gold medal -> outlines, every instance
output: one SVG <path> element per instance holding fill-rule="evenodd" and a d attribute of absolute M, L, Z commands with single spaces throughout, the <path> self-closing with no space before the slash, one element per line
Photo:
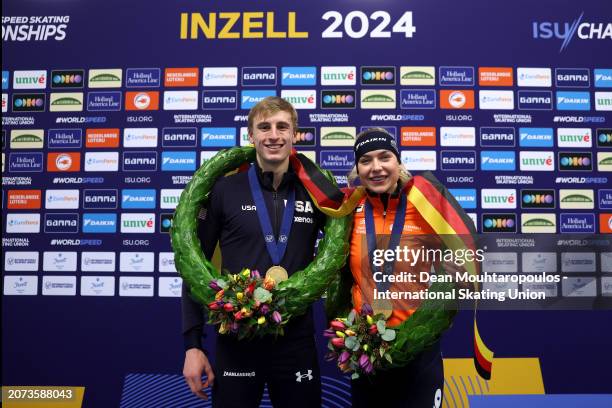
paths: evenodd
<path fill-rule="evenodd" d="M 277 284 L 283 281 L 288 279 L 288 273 L 286 269 L 281 266 L 276 265 L 278 266 L 273 266 L 269 268 L 266 272 L 266 277 L 269 277 L 273 279 Z"/>
<path fill-rule="evenodd" d="M 393 311 L 393 307 L 391 301 L 387 299 L 375 299 L 373 303 L 374 303 L 373 306 L 374 314 L 382 313 L 385 317 L 388 320 L 391 316 Z"/>

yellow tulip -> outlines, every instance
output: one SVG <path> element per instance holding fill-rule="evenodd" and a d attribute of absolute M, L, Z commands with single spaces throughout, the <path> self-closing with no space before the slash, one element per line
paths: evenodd
<path fill-rule="evenodd" d="M 257 322 L 259 325 L 264 324 L 266 320 L 264 316 L 262 316 L 258 318 Z"/>
<path fill-rule="evenodd" d="M 244 296 L 245 295 L 241 292 L 237 292 L 236 295 L 236 296 L 238 300 L 238 301 L 242 301 Z"/>
<path fill-rule="evenodd" d="M 345 333 L 340 331 L 336 331 L 336 336 L 340 337 L 341 338 L 345 338 L 346 336 L 346 334 Z"/>

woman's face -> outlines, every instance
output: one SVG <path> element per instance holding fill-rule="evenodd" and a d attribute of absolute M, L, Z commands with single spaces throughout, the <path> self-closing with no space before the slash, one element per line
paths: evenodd
<path fill-rule="evenodd" d="M 379 149 L 367 153 L 361 156 L 357 164 L 357 171 L 362 185 L 374 193 L 393 193 L 397 187 L 400 171 L 400 165 L 395 155 L 390 150 Z"/>

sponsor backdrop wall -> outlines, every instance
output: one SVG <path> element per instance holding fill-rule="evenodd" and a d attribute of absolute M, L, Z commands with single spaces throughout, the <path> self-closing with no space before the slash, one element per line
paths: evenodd
<path fill-rule="evenodd" d="M 480 232 L 611 233 L 612 215 L 612 8 L 608 1 L 559 2 L 518 0 L 501 5 L 485 1 L 286 2 L 196 1 L 164 2 L 97 0 L 68 2 L 4 1 L 2 20 L 2 149 L 3 385 L 85 385 L 85 407 L 118 406 L 123 395 L 124 406 L 160 392 L 171 397 L 159 406 L 186 406 L 191 399 L 180 377 L 183 356 L 180 332 L 180 280 L 174 267 L 168 231 L 179 196 L 195 169 L 220 149 L 246 144 L 247 110 L 266 95 L 280 95 L 295 104 L 300 116 L 297 146 L 344 183 L 354 158 L 351 147 L 357 133 L 370 126 L 383 126 L 397 138 L 403 163 L 413 172 L 432 170 L 470 214 Z M 481 312 L 481 330 L 486 342 L 502 357 L 540 357 L 546 393 L 610 393 L 610 312 Z M 445 357 L 470 357 L 470 313 L 463 312 L 444 339 Z M 343 406 L 347 381 L 330 365 L 322 362 L 326 383 L 337 385 L 337 391 L 326 388 L 328 406 Z M 594 285 L 598 294 L 610 294 L 610 277 Z M 323 324 L 321 305 L 317 305 L 320 329 Z"/>

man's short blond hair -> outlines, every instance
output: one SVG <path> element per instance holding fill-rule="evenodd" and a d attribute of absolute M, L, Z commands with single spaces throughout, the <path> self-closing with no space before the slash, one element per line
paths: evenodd
<path fill-rule="evenodd" d="M 248 128 L 249 134 L 253 134 L 253 128 L 255 120 L 260 117 L 268 117 L 278 112 L 283 111 L 289 113 L 291 118 L 291 123 L 294 132 L 297 131 L 298 123 L 298 115 L 294 107 L 290 103 L 278 96 L 269 96 L 257 103 L 250 111 L 248 117 Z"/>

